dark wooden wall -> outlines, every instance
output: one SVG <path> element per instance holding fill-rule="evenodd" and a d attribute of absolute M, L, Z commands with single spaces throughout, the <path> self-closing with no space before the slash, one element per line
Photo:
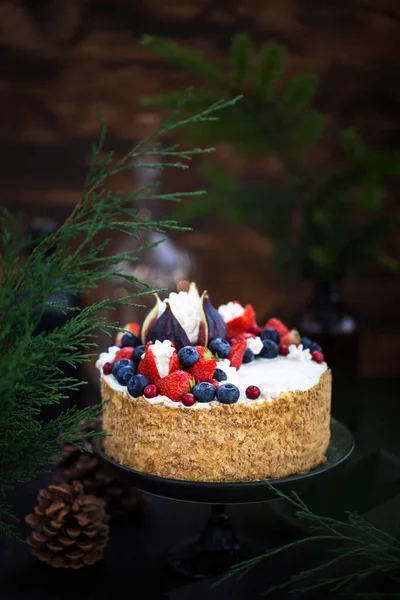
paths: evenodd
<path fill-rule="evenodd" d="M 286 45 L 290 53 L 288 72 L 311 69 L 322 77 L 317 103 L 331 119 L 330 135 L 316 158 L 316 165 L 329 161 L 336 152 L 335 134 L 338 126 L 350 125 L 358 129 L 372 146 L 398 147 L 400 140 L 400 98 L 399 69 L 400 5 L 398 0 L 252 0 L 245 1 L 226 0 L 67 0 L 1 0 L 0 5 L 0 179 L 0 201 L 14 207 L 22 207 L 27 215 L 52 214 L 61 221 L 77 200 L 88 163 L 90 144 L 97 132 L 95 105 L 101 99 L 114 147 L 122 151 L 147 128 L 157 123 L 157 116 L 144 114 L 138 101 L 143 95 L 196 82 L 182 72 L 168 66 L 142 48 L 138 40 L 143 33 L 167 35 L 208 53 L 223 64 L 232 33 L 245 30 L 250 33 L 257 44 L 274 39 Z M 202 222 L 193 234 L 180 236 L 179 243 L 196 253 L 199 278 L 219 302 L 235 295 L 241 300 L 251 299 L 259 311 L 264 314 L 282 307 L 290 316 L 311 293 L 308 285 L 286 280 L 274 272 L 269 263 L 271 243 L 245 225 L 233 228 L 220 223 Z M 362 366 L 365 373 L 398 374 L 400 285 L 397 278 L 387 275 L 374 275 L 345 283 L 346 298 L 362 320 L 364 335 Z M 199 183 L 195 169 L 177 181 L 164 181 L 166 187 L 190 189 Z M 273 167 L 266 159 L 255 167 L 263 174 Z M 250 166 L 238 160 L 234 165 L 237 171 L 249 172 Z M 394 250 L 400 256 L 400 243 L 394 239 Z M 127 179 L 120 184 L 128 187 L 133 183 Z M 236 239 L 235 249 L 226 241 Z"/>

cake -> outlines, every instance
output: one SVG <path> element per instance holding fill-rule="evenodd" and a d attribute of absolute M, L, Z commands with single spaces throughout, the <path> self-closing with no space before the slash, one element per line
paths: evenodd
<path fill-rule="evenodd" d="M 171 293 L 165 301 L 156 296 L 155 305 L 141 325 L 130 323 L 117 336 L 116 343 L 101 354 L 96 364 L 101 374 L 101 396 L 106 403 L 103 418 L 103 428 L 109 435 L 104 438 L 104 450 L 108 456 L 126 467 L 165 478 L 195 481 L 215 481 L 236 482 L 275 479 L 306 472 L 324 462 L 330 436 L 331 374 L 319 345 L 286 326 L 278 318 L 271 318 L 261 327 L 252 306 L 233 301 L 215 308 L 206 293 L 201 296 L 192 283 L 188 292 Z"/>

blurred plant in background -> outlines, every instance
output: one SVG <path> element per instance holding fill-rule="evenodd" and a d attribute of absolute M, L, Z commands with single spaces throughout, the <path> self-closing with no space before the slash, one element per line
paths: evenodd
<path fill-rule="evenodd" d="M 186 202 L 174 216 L 182 223 L 190 223 L 203 216 L 212 214 L 234 222 L 246 222 L 254 225 L 274 241 L 274 264 L 285 274 L 295 272 L 304 278 L 316 281 L 339 281 L 349 272 L 371 264 L 390 270 L 398 269 L 398 261 L 385 251 L 384 242 L 400 222 L 398 208 L 389 206 L 384 185 L 400 171 L 400 154 L 389 150 L 369 150 L 359 135 L 350 128 L 340 132 L 342 156 L 338 163 L 317 170 L 312 159 L 318 143 L 327 131 L 327 120 L 312 104 L 318 85 L 318 78 L 309 72 L 286 77 L 284 71 L 286 53 L 282 47 L 273 43 L 265 44 L 257 54 L 247 34 L 239 34 L 233 38 L 230 49 L 231 69 L 220 69 L 215 62 L 167 39 L 145 36 L 142 41 L 145 46 L 171 63 L 191 72 L 206 84 L 206 88 L 193 93 L 186 107 L 190 114 L 201 109 L 222 95 L 228 98 L 243 94 L 243 101 L 231 106 L 217 123 L 206 123 L 200 128 L 185 128 L 193 140 L 230 144 L 235 152 L 251 161 L 268 156 L 277 164 L 279 178 L 269 176 L 259 183 L 242 180 L 218 164 L 215 159 L 203 163 L 202 171 L 209 192 L 207 196 Z M 174 105 L 184 92 L 175 91 L 142 100 L 147 107 L 166 108 Z"/>

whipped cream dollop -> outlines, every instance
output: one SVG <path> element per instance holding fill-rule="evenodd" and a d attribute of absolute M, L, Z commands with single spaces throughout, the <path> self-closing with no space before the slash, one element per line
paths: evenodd
<path fill-rule="evenodd" d="M 230 303 L 220 305 L 218 308 L 218 311 L 226 323 L 243 315 L 245 309 L 240 303 L 236 302 L 228 302 Z"/>
<path fill-rule="evenodd" d="M 199 299 L 196 295 L 189 292 L 178 292 L 180 293 L 171 292 L 167 300 L 159 302 L 159 310 L 158 317 L 160 317 L 166 309 L 167 303 L 169 304 L 173 314 L 187 334 L 191 344 L 195 344 L 198 339 L 201 320 L 201 308 Z"/>
<path fill-rule="evenodd" d="M 257 337 L 252 337 L 247 339 L 246 342 L 246 346 L 256 355 L 260 354 L 260 353 L 263 348 L 263 343 L 260 337 L 256 336 Z"/>
<path fill-rule="evenodd" d="M 309 349 L 303 349 L 303 345 L 299 343 L 299 347 L 293 344 L 289 346 L 289 354 L 287 355 L 287 359 L 291 360 L 302 361 L 311 361 L 312 357 Z"/>
<path fill-rule="evenodd" d="M 148 347 L 148 351 L 152 353 L 155 359 L 156 365 L 161 378 L 166 377 L 169 373 L 169 369 L 170 361 L 171 357 L 175 350 L 175 349 L 171 342 L 168 340 L 161 342 L 157 339 L 153 344 Z"/>

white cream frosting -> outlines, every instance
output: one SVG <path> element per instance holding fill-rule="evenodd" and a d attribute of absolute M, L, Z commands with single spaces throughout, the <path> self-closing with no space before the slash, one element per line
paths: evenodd
<path fill-rule="evenodd" d="M 299 343 L 299 347 L 294 344 L 293 344 L 289 346 L 289 354 L 287 355 L 287 359 L 291 360 L 302 361 L 311 361 L 312 357 L 309 349 L 303 349 L 303 345 Z"/>
<path fill-rule="evenodd" d="M 192 293 L 188 292 L 181 292 L 177 293 L 173 292 L 169 295 L 168 299 L 159 303 L 159 312 L 158 316 L 161 316 L 165 310 L 168 302 L 173 314 L 187 334 L 191 344 L 195 344 L 198 339 L 201 320 L 201 309 L 199 297 Z"/>
<path fill-rule="evenodd" d="M 218 360 L 217 366 L 227 374 L 227 382 L 237 385 L 241 393 L 239 403 L 245 402 L 251 404 L 274 401 L 282 393 L 308 390 L 317 384 L 321 376 L 327 369 L 326 363 L 317 363 L 306 358 L 288 360 L 288 357 L 279 356 L 273 359 L 258 358 L 250 363 L 244 364 L 238 370 L 230 366 L 228 359 Z M 116 353 L 120 348 L 111 346 L 108 351 L 102 353 L 96 363 L 96 367 L 100 370 L 102 377 L 113 390 L 124 393 L 130 398 L 126 387 L 119 384 L 113 375 L 105 375 L 101 372 L 104 363 L 113 361 Z M 154 398 L 145 398 L 150 404 L 161 404 L 174 408 L 185 408 L 181 402 L 175 402 L 165 396 L 160 395 Z M 251 385 L 257 385 L 261 391 L 260 399 L 250 401 L 245 395 L 245 389 Z M 210 410 L 213 406 L 218 405 L 218 400 L 207 403 L 196 402 L 190 409 L 203 409 Z M 301 349 L 302 355 L 307 352 Z"/>
<path fill-rule="evenodd" d="M 256 355 L 260 354 L 260 353 L 263 348 L 263 343 L 260 337 L 256 336 L 258 337 L 252 337 L 247 339 L 246 342 L 247 348 L 251 348 L 249 349 Z"/>
<path fill-rule="evenodd" d="M 229 303 L 218 306 L 218 311 L 226 323 L 243 315 L 245 309 L 240 303 L 236 302 L 229 302 Z"/>
<path fill-rule="evenodd" d="M 169 370 L 170 360 L 175 350 L 171 342 L 168 340 L 161 342 L 157 339 L 153 344 L 149 346 L 148 350 L 151 351 L 155 359 L 156 364 L 160 377 L 165 377 L 169 374 Z"/>

